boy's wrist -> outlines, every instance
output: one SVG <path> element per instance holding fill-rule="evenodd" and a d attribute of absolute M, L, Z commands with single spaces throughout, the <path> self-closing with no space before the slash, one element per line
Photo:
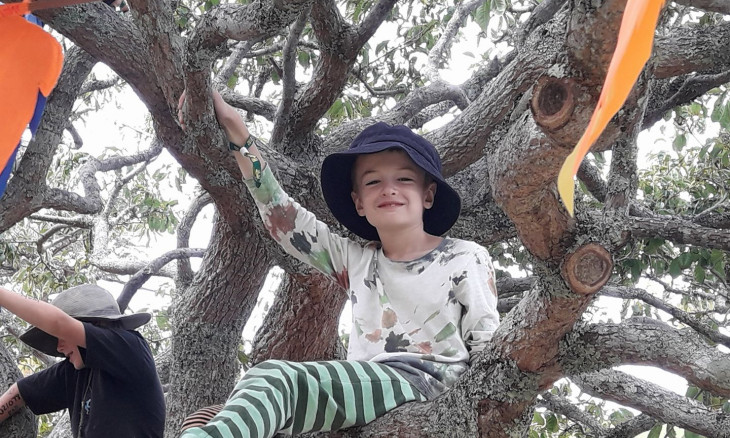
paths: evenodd
<path fill-rule="evenodd" d="M 257 139 L 249 133 L 249 135 L 243 145 L 238 145 L 235 143 L 229 141 L 229 151 L 238 151 L 240 154 L 249 159 L 252 167 L 252 178 L 257 188 L 261 186 L 262 166 L 258 157 L 250 152 L 249 148 L 255 145 Z"/>
<path fill-rule="evenodd" d="M 254 145 L 254 143 L 255 139 L 253 135 L 249 134 L 249 135 L 242 145 L 239 145 L 231 141 L 229 141 L 229 150 L 232 151 L 241 151 L 242 149 L 246 150 L 250 149 L 250 147 Z"/>

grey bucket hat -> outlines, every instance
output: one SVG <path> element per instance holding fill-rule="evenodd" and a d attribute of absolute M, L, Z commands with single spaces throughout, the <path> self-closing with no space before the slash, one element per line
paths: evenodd
<path fill-rule="evenodd" d="M 87 284 L 70 288 L 60 293 L 51 303 L 69 315 L 81 321 L 89 322 L 108 321 L 119 321 L 124 329 L 132 330 L 145 324 L 152 318 L 150 313 L 140 313 L 125 315 L 121 313 L 117 303 L 109 291 L 99 286 Z M 21 340 L 30 346 L 51 356 L 64 357 L 57 350 L 58 339 L 34 326 L 20 336 Z"/>

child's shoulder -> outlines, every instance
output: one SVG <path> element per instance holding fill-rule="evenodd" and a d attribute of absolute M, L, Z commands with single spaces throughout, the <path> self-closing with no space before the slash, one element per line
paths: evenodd
<path fill-rule="evenodd" d="M 483 253 L 488 254 L 487 249 L 483 246 L 473 241 L 469 240 L 458 239 L 458 238 L 447 237 L 445 240 L 444 250 L 447 252 L 462 253 L 466 252 L 469 253 Z"/>

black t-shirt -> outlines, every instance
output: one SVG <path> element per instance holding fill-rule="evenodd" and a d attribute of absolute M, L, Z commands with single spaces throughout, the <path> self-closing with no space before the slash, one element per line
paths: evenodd
<path fill-rule="evenodd" d="M 38 415 L 68 408 L 74 437 L 89 438 L 161 438 L 164 432 L 165 408 L 162 389 L 148 344 L 138 332 L 121 329 L 100 328 L 85 322 L 86 344 L 84 359 L 85 369 L 75 370 L 72 364 L 66 360 L 18 381 L 19 392 L 28 407 Z M 78 434 L 80 423 L 82 434 Z"/>

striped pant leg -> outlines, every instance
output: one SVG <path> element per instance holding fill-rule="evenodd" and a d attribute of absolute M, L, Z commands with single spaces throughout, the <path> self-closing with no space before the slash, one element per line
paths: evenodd
<path fill-rule="evenodd" d="M 207 425 L 186 430 L 182 436 L 186 438 L 201 437 L 229 438 L 234 437 L 270 437 L 277 433 L 295 434 L 312 431 L 326 431 L 366 424 L 389 410 L 409 401 L 424 401 L 425 397 L 397 372 L 386 365 L 372 362 L 348 361 L 303 362 L 265 361 L 251 369 L 237 385 L 225 406 Z"/>

